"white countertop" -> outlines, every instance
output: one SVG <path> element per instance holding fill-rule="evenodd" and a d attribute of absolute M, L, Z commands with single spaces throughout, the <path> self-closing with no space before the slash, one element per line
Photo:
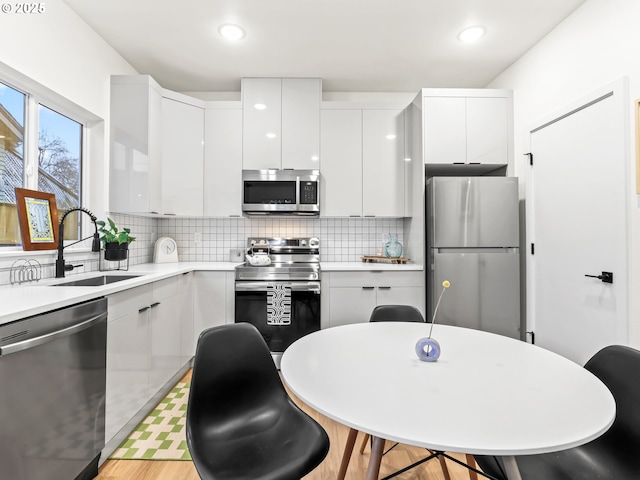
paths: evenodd
<path fill-rule="evenodd" d="M 190 271 L 227 271 L 232 272 L 239 263 L 225 262 L 181 262 L 177 263 L 156 264 L 152 263 L 131 266 L 128 271 L 110 271 L 100 272 L 96 271 L 79 275 L 69 275 L 64 279 L 49 278 L 30 284 L 0 286 L 0 325 L 95 298 L 111 294 Z M 414 264 L 396 265 L 391 264 L 352 262 L 321 262 L 321 271 L 407 271 L 422 270 L 422 266 Z M 61 286 L 52 287 L 51 284 L 101 275 L 99 274 L 122 275 L 140 275 L 140 277 L 101 286 L 87 287 L 71 286 L 67 287 Z"/>
<path fill-rule="evenodd" d="M 24 318 L 121 291 L 180 274 L 196 270 L 201 271 L 233 271 L 237 263 L 225 262 L 184 262 L 180 263 L 155 264 L 151 263 L 131 266 L 128 271 L 110 271 L 100 272 L 96 271 L 79 275 L 70 275 L 63 279 L 48 278 L 32 284 L 10 285 L 0 287 L 0 325 Z M 55 283 L 97 276 L 101 274 L 118 275 L 140 275 L 140 277 L 101 286 L 68 286 L 50 286 Z"/>

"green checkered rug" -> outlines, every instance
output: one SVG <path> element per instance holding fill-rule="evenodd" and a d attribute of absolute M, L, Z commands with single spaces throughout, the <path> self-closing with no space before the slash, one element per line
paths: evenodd
<path fill-rule="evenodd" d="M 143 420 L 123 443 L 111 455 L 110 459 L 153 460 L 191 460 L 186 441 L 185 427 L 188 396 L 190 383 L 179 382 L 159 403 L 149 416 Z"/>

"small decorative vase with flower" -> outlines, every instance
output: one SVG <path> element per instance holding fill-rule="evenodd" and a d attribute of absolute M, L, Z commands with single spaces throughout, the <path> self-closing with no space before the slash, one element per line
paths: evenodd
<path fill-rule="evenodd" d="M 428 336 L 418 340 L 415 346 L 415 352 L 420 360 L 426 362 L 433 362 L 437 361 L 440 355 L 441 351 L 440 345 L 431 335 L 436 318 L 436 315 L 440 302 L 445 291 L 452 284 L 446 279 L 442 284 L 443 288 L 435 308 Z"/>
<path fill-rule="evenodd" d="M 389 236 L 389 241 L 385 243 L 384 248 L 384 252 L 386 257 L 393 258 L 397 258 L 401 257 L 403 248 L 401 243 L 397 240 L 397 234 L 391 233 Z"/>

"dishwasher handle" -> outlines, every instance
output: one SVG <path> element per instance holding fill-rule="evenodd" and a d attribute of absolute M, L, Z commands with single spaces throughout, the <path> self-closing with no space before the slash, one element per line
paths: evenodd
<path fill-rule="evenodd" d="M 57 339 L 72 335 L 93 326 L 102 320 L 106 320 L 107 314 L 103 312 L 88 319 L 74 325 L 39 336 L 10 344 L 0 347 L 0 357 L 26 350 L 48 343 Z"/>

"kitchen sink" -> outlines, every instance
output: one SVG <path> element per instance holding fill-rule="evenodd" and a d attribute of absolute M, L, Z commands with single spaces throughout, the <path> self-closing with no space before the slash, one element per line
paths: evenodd
<path fill-rule="evenodd" d="M 130 279 L 139 277 L 141 275 L 102 275 L 100 276 L 87 278 L 54 284 L 53 286 L 100 286 L 122 281 Z"/>

